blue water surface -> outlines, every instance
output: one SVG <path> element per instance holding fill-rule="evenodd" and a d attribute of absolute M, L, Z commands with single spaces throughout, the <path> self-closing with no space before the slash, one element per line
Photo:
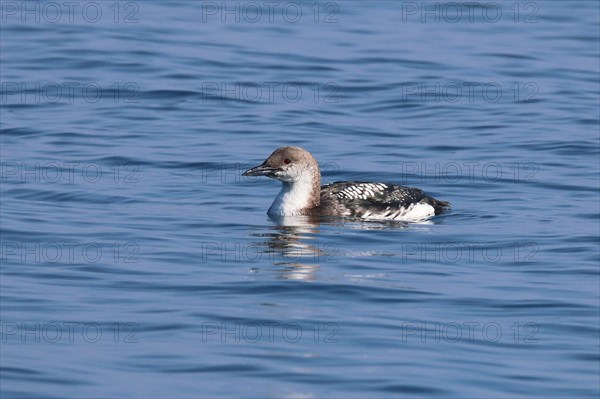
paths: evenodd
<path fill-rule="evenodd" d="M 435 397 L 448 398 L 598 397 L 600 393 L 599 217 L 600 9 L 597 1 L 559 1 L 455 3 L 371 1 L 295 2 L 106 1 L 102 2 L 0 2 L 1 100 L 1 397 L 6 398 L 206 398 L 210 397 L 331 398 Z M 371 180 L 415 186 L 452 204 L 452 211 L 426 224 L 399 224 L 332 220 L 272 220 L 265 214 L 280 184 L 263 178 L 240 177 L 245 168 L 263 161 L 275 148 L 285 145 L 305 146 L 320 161 L 324 181 Z"/>

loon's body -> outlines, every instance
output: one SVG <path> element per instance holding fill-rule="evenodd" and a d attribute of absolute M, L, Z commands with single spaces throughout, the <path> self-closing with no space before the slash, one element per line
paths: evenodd
<path fill-rule="evenodd" d="M 282 189 L 267 212 L 272 216 L 292 216 L 296 215 L 319 216 L 337 216 L 379 220 L 412 221 L 422 221 L 441 213 L 449 206 L 448 202 L 440 201 L 426 195 L 419 189 L 382 183 L 352 181 L 344 182 L 337 182 L 322 186 L 320 184 L 320 171 L 316 159 L 307 151 L 298 147 L 283 147 L 278 149 L 262 164 L 244 172 L 244 176 L 265 176 L 282 181 Z"/>

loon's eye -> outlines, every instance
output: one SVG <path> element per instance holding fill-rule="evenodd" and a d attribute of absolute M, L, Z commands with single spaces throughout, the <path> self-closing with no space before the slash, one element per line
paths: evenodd
<path fill-rule="evenodd" d="M 287 158 L 283 160 L 284 164 L 290 164 L 291 162 L 291 160 Z"/>

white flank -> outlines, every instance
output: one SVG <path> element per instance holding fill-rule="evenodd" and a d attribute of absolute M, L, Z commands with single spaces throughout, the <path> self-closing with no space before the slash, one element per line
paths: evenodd
<path fill-rule="evenodd" d="M 393 209 L 389 210 L 382 214 L 375 214 L 368 211 L 364 214 L 360 216 L 364 219 L 385 220 L 390 220 L 410 222 L 414 222 L 423 221 L 435 215 L 435 210 L 431 205 L 420 202 L 418 203 L 412 204 L 406 208 Z"/>

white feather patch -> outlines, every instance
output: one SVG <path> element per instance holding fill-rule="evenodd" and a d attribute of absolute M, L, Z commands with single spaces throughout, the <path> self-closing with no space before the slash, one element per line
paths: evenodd
<path fill-rule="evenodd" d="M 435 210 L 431 205 L 420 202 L 411 205 L 407 207 L 403 207 L 379 214 L 375 214 L 367 211 L 361 217 L 365 219 L 382 220 L 390 220 L 412 222 L 423 221 L 435 215 Z"/>

